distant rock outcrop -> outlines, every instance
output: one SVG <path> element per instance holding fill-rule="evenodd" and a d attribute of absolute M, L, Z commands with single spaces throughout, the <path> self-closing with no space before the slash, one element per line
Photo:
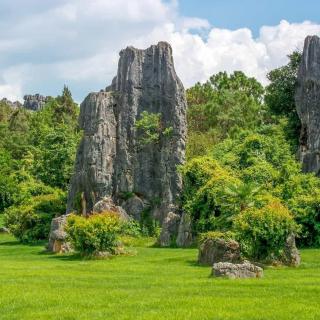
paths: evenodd
<path fill-rule="evenodd" d="M 181 213 L 178 203 L 182 187 L 182 180 L 177 167 L 184 163 L 185 157 L 186 125 L 186 104 L 185 91 L 181 82 L 177 76 L 174 67 L 171 46 L 167 43 L 161 42 L 144 50 L 128 47 L 120 52 L 117 76 L 113 79 L 112 84 L 104 90 L 97 93 L 90 93 L 81 104 L 81 108 L 79 122 L 84 134 L 77 153 L 74 176 L 71 181 L 67 207 L 67 213 L 74 211 L 79 207 L 80 202 L 82 213 L 90 213 L 96 203 L 105 197 L 112 197 L 114 203 L 126 209 L 129 215 L 139 219 L 139 210 L 147 212 L 162 224 L 167 219 L 168 215 L 181 217 Z M 144 133 L 135 126 L 137 120 L 141 119 L 143 112 L 159 115 L 159 124 L 161 132 L 167 129 L 170 134 L 159 134 L 158 140 L 145 144 L 140 143 Z M 175 232 L 178 232 L 179 221 L 174 223 Z M 172 237 L 166 235 L 165 239 L 171 241 Z"/>
<path fill-rule="evenodd" d="M 300 146 L 299 151 L 299 157 L 303 165 L 303 170 L 306 172 L 314 172 L 318 175 L 320 175 L 320 109 L 320 38 L 316 36 L 308 36 L 305 41 L 302 59 L 298 73 L 298 80 L 295 98 L 297 111 L 301 122 Z"/>
<path fill-rule="evenodd" d="M 24 108 L 29 109 L 27 110 L 37 111 L 42 109 L 48 100 L 49 97 L 46 97 L 39 94 L 34 94 L 36 95 L 25 95 L 24 98 L 24 105 L 23 103 Z"/>
<path fill-rule="evenodd" d="M 7 99 L 8 98 L 4 98 L 0 100 L 1 103 L 4 103 L 13 109 L 16 109 L 22 107 L 22 104 L 18 101 L 14 101 L 14 102 Z"/>

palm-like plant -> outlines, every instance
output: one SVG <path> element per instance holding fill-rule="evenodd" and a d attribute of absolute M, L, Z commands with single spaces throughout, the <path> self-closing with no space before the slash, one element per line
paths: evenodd
<path fill-rule="evenodd" d="M 228 197 L 227 202 L 226 200 L 227 205 L 231 205 L 233 208 L 235 212 L 241 212 L 248 208 L 253 207 L 255 204 L 255 196 L 259 193 L 261 188 L 256 186 L 254 183 L 240 183 L 242 184 L 233 185 L 229 185 L 229 186 L 225 188 L 224 193 L 225 193 L 225 197 Z"/>

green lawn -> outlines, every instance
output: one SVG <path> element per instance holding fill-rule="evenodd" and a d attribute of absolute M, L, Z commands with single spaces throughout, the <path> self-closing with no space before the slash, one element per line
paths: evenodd
<path fill-rule="evenodd" d="M 195 319 L 248 319 L 320 319 L 320 250 L 302 250 L 303 265 L 297 269 L 287 268 L 267 269 L 263 279 L 234 280 L 216 279 L 210 277 L 210 268 L 197 266 L 196 261 L 197 251 L 193 249 L 169 249 L 138 247 L 136 256 L 117 257 L 110 260 L 100 260 L 82 261 L 72 256 L 52 255 L 43 252 L 43 246 L 26 246 L 18 244 L 11 236 L 0 235 L 0 320 L 76 319 Z"/>

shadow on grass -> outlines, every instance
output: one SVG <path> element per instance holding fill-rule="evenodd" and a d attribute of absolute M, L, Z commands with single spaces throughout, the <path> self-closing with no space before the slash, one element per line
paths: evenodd
<path fill-rule="evenodd" d="M 23 246 L 30 247 L 43 246 L 47 243 L 46 242 L 42 242 L 28 243 L 24 243 L 20 242 L 17 240 L 12 240 L 10 241 L 6 241 L 0 242 L 0 246 Z"/>
<path fill-rule="evenodd" d="M 2 241 L 4 242 L 0 242 L 0 246 L 16 246 L 21 244 L 17 241 Z"/>
<path fill-rule="evenodd" d="M 63 261 L 80 261 L 93 260 L 88 258 L 87 258 L 75 253 L 76 254 L 58 254 L 52 253 L 45 251 L 47 252 L 41 253 L 47 255 L 49 259 L 53 259 Z"/>
<path fill-rule="evenodd" d="M 206 265 L 201 264 L 196 260 L 187 260 L 184 262 L 188 265 L 193 267 L 206 268 L 211 267 Z"/>
<path fill-rule="evenodd" d="M 196 249 L 199 248 L 195 245 L 190 246 L 186 247 L 180 247 L 175 244 L 168 246 L 161 246 L 160 244 L 156 243 L 153 244 L 149 246 L 148 247 L 160 249 L 176 249 L 185 250 L 192 249 Z"/>
<path fill-rule="evenodd" d="M 45 256 L 50 259 L 53 259 L 67 261 L 86 260 L 84 257 L 77 253 L 64 253 L 66 254 L 60 253 L 55 253 L 50 251 L 44 247 L 42 251 L 37 252 L 38 255 Z"/>

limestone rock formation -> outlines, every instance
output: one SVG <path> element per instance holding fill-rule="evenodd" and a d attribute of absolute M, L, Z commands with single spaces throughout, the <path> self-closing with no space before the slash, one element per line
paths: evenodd
<path fill-rule="evenodd" d="M 186 104 L 185 91 L 181 82 L 175 72 L 172 55 L 172 49 L 168 43 L 161 42 L 144 50 L 128 47 L 120 52 L 120 56 L 117 75 L 106 89 L 96 93 L 90 93 L 81 104 L 79 123 L 84 135 L 78 149 L 75 166 L 75 171 L 71 182 L 67 208 L 67 212 L 75 211 L 80 202 L 83 214 L 92 212 L 94 205 L 104 197 L 111 197 L 115 203 L 130 211 L 126 212 L 139 220 L 139 209 L 148 207 L 153 217 L 162 223 L 169 212 L 180 215 L 177 203 L 182 187 L 182 179 L 176 167 L 184 163 L 185 156 L 186 124 Z M 155 114 L 160 114 L 160 131 L 170 128 L 171 136 L 160 134 L 157 141 L 143 145 L 140 142 L 144 133 L 138 130 L 135 126 L 136 121 L 140 119 L 144 111 Z M 134 197 L 134 205 L 132 199 L 123 200 L 122 194 L 132 193 Z"/>
<path fill-rule="evenodd" d="M 249 261 L 244 261 L 243 263 L 239 264 L 235 264 L 227 262 L 223 262 L 215 263 L 213 266 L 212 271 L 212 275 L 216 276 L 217 277 L 226 277 L 230 279 L 243 278 L 259 278 L 263 277 L 263 269 L 250 263 Z"/>
<path fill-rule="evenodd" d="M 205 265 L 213 265 L 214 263 L 225 262 L 236 263 L 241 262 L 240 250 L 240 246 L 238 242 L 234 240 L 229 240 L 229 241 L 222 239 L 207 239 L 200 245 L 199 249 L 198 262 Z"/>
<path fill-rule="evenodd" d="M 23 103 L 24 108 L 34 111 L 36 111 L 41 110 L 48 100 L 48 97 L 43 96 L 39 94 L 34 94 L 36 95 L 25 95 L 24 98 L 24 105 Z"/>
<path fill-rule="evenodd" d="M 319 168 L 320 170 L 320 109 L 320 38 L 316 36 L 308 36 L 305 41 L 302 59 L 298 73 L 298 80 L 295 98 L 297 111 L 301 122 L 300 147 L 298 153 L 303 165 L 303 170 L 306 172 L 314 172 L 318 175 L 320 175 Z"/>

